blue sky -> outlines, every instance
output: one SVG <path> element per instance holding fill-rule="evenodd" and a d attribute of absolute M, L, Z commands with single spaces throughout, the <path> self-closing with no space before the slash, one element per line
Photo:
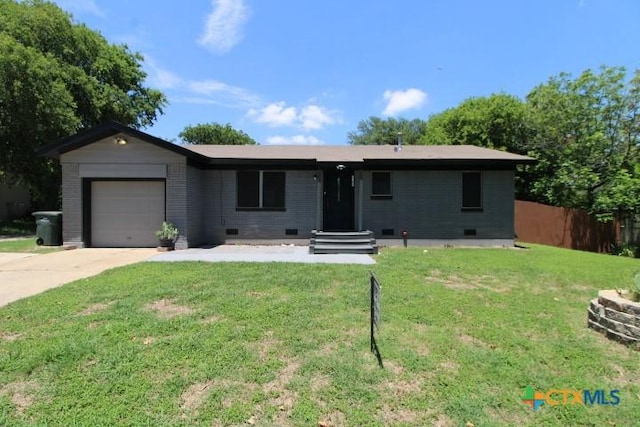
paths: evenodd
<path fill-rule="evenodd" d="M 187 1 L 113 0 L 55 0 L 57 4 L 94 30 L 100 31 L 111 43 L 123 43 L 144 55 L 149 85 L 160 89 L 168 96 L 169 104 L 154 126 L 144 130 L 158 137 L 178 141 L 177 135 L 186 125 L 211 122 L 227 123 L 248 133 L 261 144 L 347 144 L 347 132 L 356 130 L 358 122 L 370 116 L 427 119 L 430 115 L 455 106 L 467 98 L 504 92 L 524 98 L 531 89 L 563 71 L 576 75 L 588 68 L 597 69 L 600 65 L 625 66 L 630 71 L 640 68 L 639 46 L 640 1 L 634 0 L 325 0 L 321 1 L 281 0 L 191 0 Z"/>

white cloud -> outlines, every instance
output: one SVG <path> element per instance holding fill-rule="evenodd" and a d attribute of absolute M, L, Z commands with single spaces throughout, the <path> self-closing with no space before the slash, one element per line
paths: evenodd
<path fill-rule="evenodd" d="M 206 22 L 204 32 L 199 41 L 199 43 L 218 53 L 224 53 L 228 51 L 241 41 L 243 37 L 243 27 L 249 16 L 249 10 L 245 5 L 243 0 L 212 0 L 213 10 L 208 16 Z"/>
<path fill-rule="evenodd" d="M 382 115 L 392 116 L 410 109 L 417 109 L 424 105 L 427 100 L 427 94 L 419 89 L 411 88 L 403 91 L 401 90 L 396 91 L 386 90 L 384 93 L 384 98 L 387 103 Z"/>
<path fill-rule="evenodd" d="M 247 89 L 212 79 L 204 80 L 191 80 L 185 79 L 175 73 L 160 66 L 153 57 L 146 56 L 144 64 L 148 75 L 147 78 L 149 85 L 163 90 L 172 91 L 169 95 L 171 101 L 185 104 L 220 105 L 231 108 L 246 109 L 255 108 L 263 103 L 259 96 Z"/>
<path fill-rule="evenodd" d="M 183 79 L 176 74 L 159 66 L 153 58 L 147 55 L 144 62 L 148 69 L 148 76 L 149 84 L 160 89 L 174 89 L 184 84 Z"/>
<path fill-rule="evenodd" d="M 269 137 L 265 140 L 267 145 L 322 145 L 325 143 L 316 137 L 304 135 L 296 135 L 291 137 L 277 136 Z"/>
<path fill-rule="evenodd" d="M 326 125 L 330 125 L 336 123 L 337 119 L 334 114 L 319 106 L 315 105 L 308 105 L 303 108 L 299 116 L 303 129 L 307 130 L 320 129 Z"/>
<path fill-rule="evenodd" d="M 57 0 L 56 3 L 63 9 L 70 12 L 75 13 L 82 13 L 91 14 L 100 17 L 105 17 L 106 15 L 105 11 L 98 6 L 94 0 Z"/>
<path fill-rule="evenodd" d="M 291 126 L 296 122 L 298 114 L 295 107 L 286 107 L 286 102 L 279 102 L 267 105 L 259 110 L 253 109 L 249 110 L 248 116 L 253 118 L 254 122 L 266 124 L 270 127 Z"/>
<path fill-rule="evenodd" d="M 198 102 L 201 103 L 208 103 L 217 104 L 234 108 L 253 108 L 261 103 L 260 98 L 258 95 L 244 88 L 230 85 L 221 81 L 209 79 L 211 80 L 192 81 L 187 84 L 188 90 L 197 95 L 196 99 L 203 99 L 211 101 L 209 102 Z"/>
<path fill-rule="evenodd" d="M 338 123 L 340 120 L 336 112 L 330 111 L 318 105 L 307 105 L 299 109 L 293 106 L 287 106 L 284 101 L 270 104 L 258 110 L 252 109 L 246 115 L 251 118 L 257 123 L 267 124 L 270 127 L 278 127 L 285 126 L 296 127 L 307 131 L 321 129 L 328 125 Z"/>

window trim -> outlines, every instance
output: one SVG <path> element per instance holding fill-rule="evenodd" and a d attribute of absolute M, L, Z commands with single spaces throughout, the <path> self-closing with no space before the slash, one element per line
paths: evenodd
<path fill-rule="evenodd" d="M 279 212 L 286 211 L 286 171 L 270 170 L 236 170 L 236 211 L 250 211 L 273 212 Z M 264 207 L 264 172 L 271 173 L 282 173 L 284 177 L 284 185 L 282 191 L 284 192 L 283 197 L 283 206 L 271 207 Z M 239 173 L 258 172 L 258 206 L 238 206 L 240 197 L 239 196 L 240 186 L 238 185 Z"/>
<path fill-rule="evenodd" d="M 371 192 L 370 196 L 371 200 L 389 200 L 393 199 L 393 176 L 391 171 L 371 171 Z M 389 181 L 389 188 L 390 194 L 374 194 L 374 174 L 387 174 Z"/>
<path fill-rule="evenodd" d="M 483 181 L 483 175 L 482 171 L 477 171 L 472 170 L 468 171 L 463 171 L 461 175 L 461 212 L 483 212 L 484 206 Z M 479 178 L 479 206 L 464 206 L 465 198 L 465 193 L 464 178 L 465 174 L 477 174 Z"/>

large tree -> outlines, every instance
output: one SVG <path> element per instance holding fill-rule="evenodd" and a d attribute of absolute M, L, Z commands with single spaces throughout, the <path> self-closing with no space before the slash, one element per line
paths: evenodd
<path fill-rule="evenodd" d="M 467 144 L 502 150 L 520 154 L 527 154 L 528 141 L 532 133 L 531 125 L 528 120 L 526 103 L 514 96 L 502 92 L 485 97 L 475 97 L 467 99 L 457 106 L 431 116 L 428 121 L 424 135 L 420 138 L 420 142 L 429 145 L 448 145 Z M 531 181 L 534 177 L 530 167 L 518 167 L 515 184 L 517 198 L 532 200 Z"/>
<path fill-rule="evenodd" d="M 420 119 L 416 119 L 410 120 L 402 118 L 398 119 L 392 118 L 383 119 L 372 116 L 367 119 L 359 122 L 357 127 L 357 131 L 348 133 L 347 137 L 350 144 L 355 145 L 375 145 L 396 144 L 398 139 L 398 133 L 402 132 L 403 143 L 411 145 L 419 143 L 419 140 L 425 130 L 426 122 Z"/>
<path fill-rule="evenodd" d="M 185 127 L 179 136 L 183 141 L 189 144 L 212 145 L 254 145 L 257 143 L 250 136 L 241 130 L 234 129 L 229 123 L 223 125 L 214 122 L 214 123 L 191 125 Z"/>
<path fill-rule="evenodd" d="M 426 130 L 421 139 L 422 143 L 430 145 L 442 144 L 444 145 L 467 144 L 506 150 L 517 153 L 524 153 L 527 137 L 529 131 L 526 119 L 526 107 L 523 101 L 511 95 L 500 93 L 485 97 L 476 97 L 467 99 L 457 106 L 431 116 L 427 122 Z"/>
<path fill-rule="evenodd" d="M 109 119 L 137 128 L 153 124 L 166 102 L 163 93 L 144 85 L 146 75 L 141 66 L 142 56 L 129 50 L 127 46 L 111 44 L 97 32 L 73 21 L 71 16 L 52 3 L 36 0 L 15 1 L 0 0 L 0 173 L 7 179 L 25 182 L 31 187 L 33 195 L 51 209 L 57 198 L 59 183 L 59 170 L 55 162 L 35 156 L 35 151 L 41 146 Z"/>
<path fill-rule="evenodd" d="M 600 215 L 601 219 L 607 220 L 618 214 L 640 213 L 640 171 L 638 166 L 640 159 L 640 74 L 637 70 L 630 79 L 623 67 L 603 67 L 597 72 L 588 69 L 574 79 L 571 75 L 563 73 L 536 87 L 527 97 L 527 103 L 530 110 L 530 121 L 536 132 L 530 143 L 531 154 L 540 160 L 535 169 L 536 177 L 532 190 L 537 197 L 554 205 L 583 208 Z"/>

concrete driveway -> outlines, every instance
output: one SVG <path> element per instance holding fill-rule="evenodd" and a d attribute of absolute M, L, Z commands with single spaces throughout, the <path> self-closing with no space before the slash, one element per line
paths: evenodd
<path fill-rule="evenodd" d="M 62 251 L 46 254 L 0 253 L 0 307 L 17 300 L 40 293 L 46 290 L 60 286 L 66 283 L 98 274 L 108 269 L 146 260 L 157 254 L 157 249 L 139 249 L 117 248 L 111 249 L 93 248 Z"/>

